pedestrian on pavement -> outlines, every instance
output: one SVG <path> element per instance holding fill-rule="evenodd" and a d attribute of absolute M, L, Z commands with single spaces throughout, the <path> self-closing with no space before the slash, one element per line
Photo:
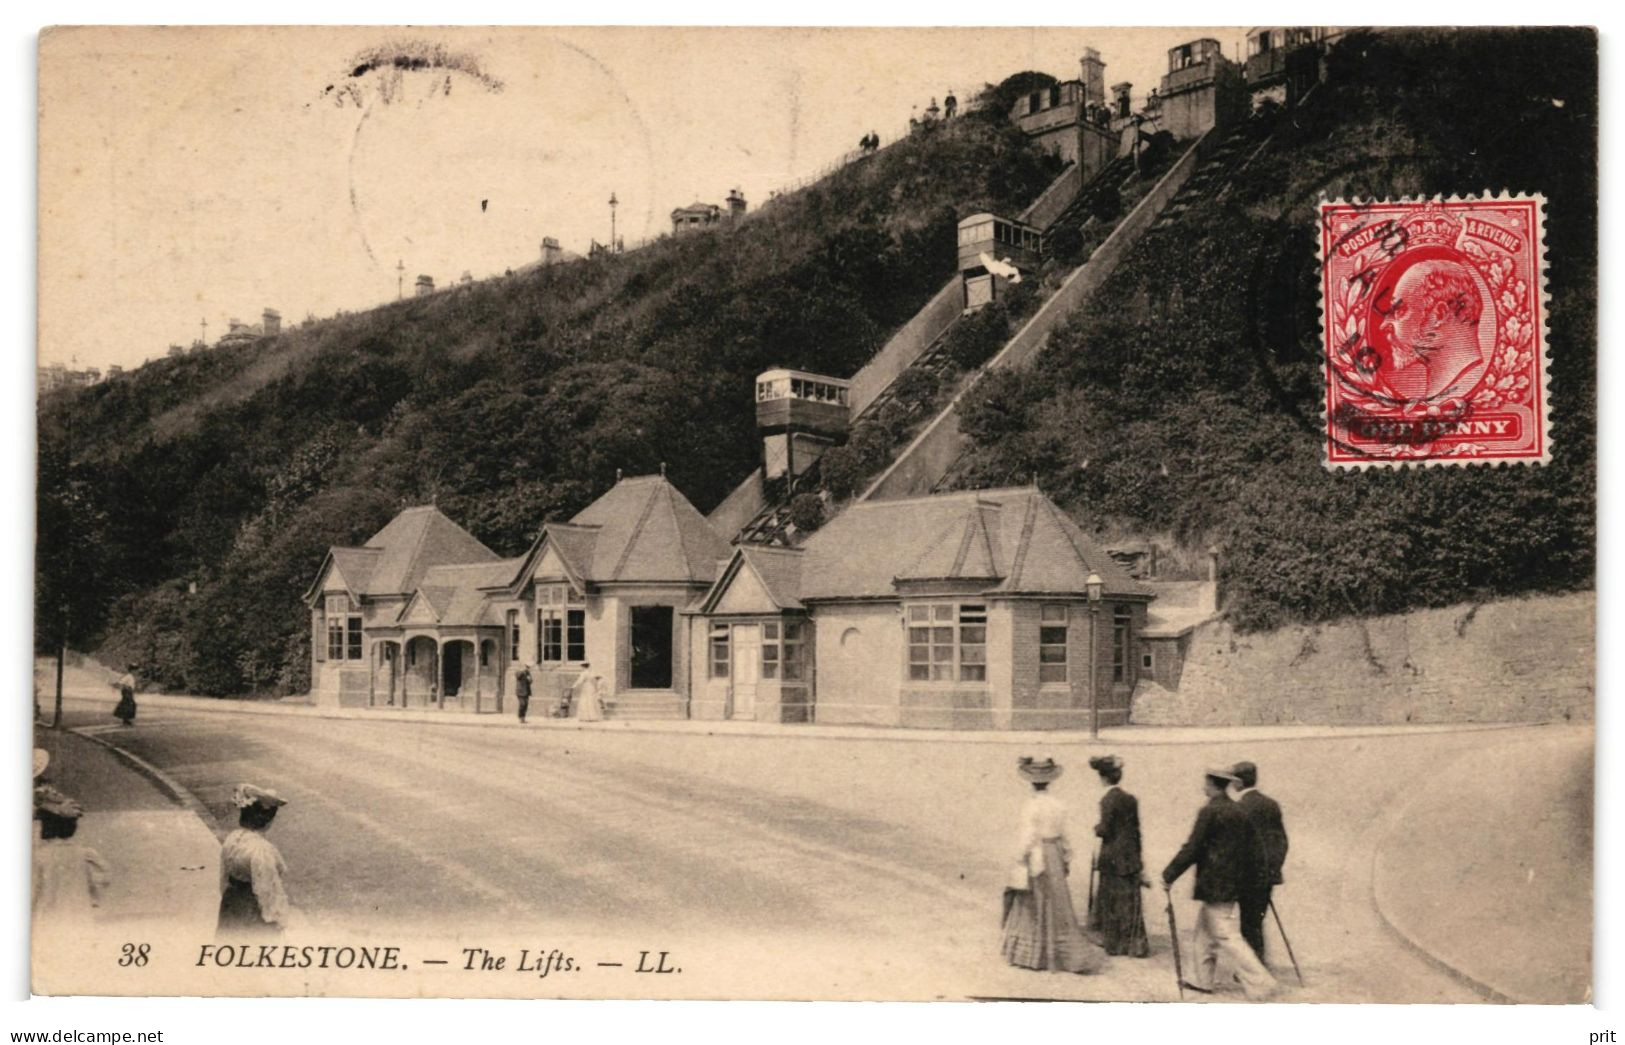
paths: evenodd
<path fill-rule="evenodd" d="M 32 874 L 32 912 L 37 926 L 84 923 L 93 920 L 94 910 L 110 882 L 109 866 L 93 847 L 73 841 L 83 810 L 79 803 L 48 785 L 39 785 L 35 791 L 35 818 L 40 826 L 40 837 L 34 848 Z"/>
<path fill-rule="evenodd" d="M 1101 841 L 1098 860 L 1099 882 L 1092 928 L 1098 928 L 1106 954 L 1144 958 L 1150 953 L 1143 913 L 1141 890 L 1150 884 L 1143 874 L 1140 826 L 1137 799 L 1119 786 L 1123 775 L 1123 760 L 1114 754 L 1089 759 L 1090 767 L 1095 769 L 1105 790 L 1100 800 L 1100 819 L 1094 830 Z"/>
<path fill-rule="evenodd" d="M 1265 1000 L 1273 993 L 1277 983 L 1240 935 L 1238 901 L 1243 885 L 1257 875 L 1258 844 L 1245 814 L 1228 795 L 1228 788 L 1238 781 L 1228 768 L 1207 770 L 1202 787 L 1208 801 L 1200 810 L 1188 840 L 1164 870 L 1162 878 L 1166 890 L 1193 864 L 1196 868 L 1195 899 L 1201 904 L 1194 935 L 1197 963 L 1194 976 L 1186 985 L 1208 994 L 1214 990 L 1217 961 L 1221 952 L 1229 960 L 1249 1000 Z"/>
<path fill-rule="evenodd" d="M 521 668 L 516 677 L 516 692 L 518 720 L 521 724 L 525 724 L 532 692 L 532 678 L 528 668 Z"/>
<path fill-rule="evenodd" d="M 580 721 L 600 721 L 602 717 L 602 678 L 591 670 L 590 663 L 583 662 L 581 673 L 573 686 L 571 696 L 575 717 Z"/>
<path fill-rule="evenodd" d="M 216 934 L 223 936 L 229 933 L 235 937 L 278 934 L 287 927 L 291 909 L 284 883 L 286 865 L 278 849 L 264 835 L 284 801 L 276 792 L 243 782 L 234 789 L 231 800 L 239 811 L 239 827 L 226 836 L 222 843 L 220 862 L 221 900 Z"/>
<path fill-rule="evenodd" d="M 1249 761 L 1235 763 L 1231 770 L 1239 780 L 1234 791 L 1235 800 L 1252 826 L 1260 849 L 1258 856 L 1258 874 L 1243 885 L 1239 898 L 1239 916 L 1242 935 L 1261 961 L 1265 960 L 1264 918 L 1270 907 L 1273 887 L 1284 883 L 1282 869 L 1288 849 L 1288 840 L 1279 803 L 1256 789 L 1258 776 L 1257 766 Z"/>
<path fill-rule="evenodd" d="M 135 693 L 137 683 L 135 676 L 136 664 L 130 663 L 127 670 L 114 684 L 120 694 L 120 700 L 113 712 L 114 716 L 120 719 L 124 727 L 132 726 L 137 712 Z"/>
<path fill-rule="evenodd" d="M 1025 969 L 1094 973 L 1105 963 L 1102 953 L 1087 938 L 1078 925 L 1067 881 L 1073 853 L 1066 827 L 1068 811 L 1064 803 L 1048 791 L 1050 784 L 1062 774 L 1062 767 L 1051 758 L 1023 757 L 1018 760 L 1018 771 L 1033 790 L 1021 813 L 1015 854 L 1015 875 L 1006 894 L 1002 951 L 1008 963 Z"/>

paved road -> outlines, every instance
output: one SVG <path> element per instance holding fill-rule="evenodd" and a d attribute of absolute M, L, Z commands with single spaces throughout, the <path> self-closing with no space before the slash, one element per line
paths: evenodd
<path fill-rule="evenodd" d="M 1021 789 L 1010 768 L 1016 753 L 996 745 L 550 731 L 545 723 L 503 730 L 145 708 L 138 726 L 102 735 L 163 769 L 202 801 L 223 833 L 235 818 L 227 796 L 240 779 L 275 787 L 291 800 L 271 832 L 289 861 L 294 899 L 316 925 L 377 933 L 385 926 L 521 945 L 563 940 L 579 945 L 703 948 L 707 971 L 669 990 L 700 995 L 810 996 L 1171 998 L 1173 983 L 1160 890 L 1147 894 L 1158 953 L 1146 961 L 1115 959 L 1102 977 L 1075 977 L 1010 971 L 997 959 L 997 902 Z M 1374 847 L 1402 806 L 1407 781 L 1496 743 L 1550 744 L 1554 730 L 1272 742 L 1237 752 L 1218 744 L 1136 748 L 1125 784 L 1141 796 L 1148 859 L 1153 874 L 1176 848 L 1197 808 L 1200 767 L 1249 756 L 1265 767 L 1264 787 L 1286 803 L 1294 846 L 1280 903 L 1309 986 L 1288 992 L 1291 1000 L 1474 1001 L 1476 996 L 1404 949 L 1380 923 L 1371 905 L 1370 872 Z M 1060 786 L 1086 839 L 1097 791 L 1084 767 L 1086 747 L 1054 752 L 1074 769 Z M 73 704 L 69 724 L 107 725 L 106 708 Z M 1186 879 L 1176 892 L 1187 932 L 1193 915 Z M 622 984 L 603 991 L 634 995 L 655 988 Z"/>

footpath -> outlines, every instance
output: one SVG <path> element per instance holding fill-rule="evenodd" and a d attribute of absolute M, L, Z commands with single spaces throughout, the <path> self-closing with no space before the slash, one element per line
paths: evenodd
<path fill-rule="evenodd" d="M 172 793 L 152 775 L 109 748 L 75 731 L 36 728 L 34 744 L 52 753 L 44 781 L 79 801 L 85 809 L 75 840 L 96 848 L 111 868 L 111 884 L 97 911 L 96 921 L 110 941 L 123 929 L 156 923 L 204 939 L 212 935 L 218 908 L 218 839 L 182 793 Z"/>
<path fill-rule="evenodd" d="M 1044 748 L 1093 743 L 1118 746 L 1234 743 L 1455 733 L 1529 728 L 1537 723 L 1332 725 L 1328 726 L 1265 725 L 1229 727 L 1123 726 L 1102 728 L 1096 741 L 1087 730 L 967 731 L 857 725 L 787 724 L 743 721 L 672 719 L 582 721 L 533 716 L 523 725 L 512 712 L 502 714 L 420 709 L 317 706 L 298 698 L 278 700 L 235 700 L 175 694 L 139 694 L 139 708 L 255 716 L 264 715 L 381 722 L 437 724 L 451 727 L 564 732 L 649 733 L 708 736 L 749 736 L 1000 745 Z M 106 703 L 110 714 L 114 701 L 103 695 L 105 688 L 90 690 L 67 686 L 65 699 Z"/>

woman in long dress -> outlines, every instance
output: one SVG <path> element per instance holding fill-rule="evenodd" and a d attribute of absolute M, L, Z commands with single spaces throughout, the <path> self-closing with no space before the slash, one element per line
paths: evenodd
<path fill-rule="evenodd" d="M 583 664 L 583 671 L 577 680 L 572 693 L 572 700 L 574 715 L 579 721 L 600 721 L 602 717 L 601 690 L 601 678 L 590 669 L 590 664 Z"/>
<path fill-rule="evenodd" d="M 1144 919 L 1141 889 L 1149 884 L 1143 875 L 1140 826 L 1136 798 L 1119 787 L 1123 771 L 1123 761 L 1116 755 L 1090 758 L 1090 767 L 1096 770 L 1105 789 L 1100 802 L 1100 819 L 1094 830 L 1101 841 L 1098 861 L 1099 881 L 1092 924 L 1099 931 L 1106 954 L 1146 958 L 1150 952 Z"/>
<path fill-rule="evenodd" d="M 40 836 L 34 847 L 32 874 L 32 911 L 36 926 L 73 926 L 89 922 L 110 880 L 108 865 L 95 848 L 73 841 L 83 810 L 79 803 L 48 785 L 38 785 L 34 791 L 35 817 L 40 827 Z"/>
<path fill-rule="evenodd" d="M 131 726 L 137 713 L 137 707 L 135 699 L 136 680 L 134 675 L 135 665 L 131 664 L 125 674 L 120 677 L 114 685 L 120 693 L 120 699 L 113 712 L 114 716 L 120 719 L 124 726 Z"/>
<path fill-rule="evenodd" d="M 280 934 L 287 926 L 291 910 L 284 883 L 286 865 L 276 847 L 264 835 L 284 801 L 273 791 L 242 783 L 233 792 L 233 803 L 239 808 L 239 828 L 228 834 L 222 843 L 220 866 L 221 897 L 217 933 L 234 937 Z"/>
<path fill-rule="evenodd" d="M 1099 970 L 1104 960 L 1098 948 L 1088 941 L 1078 924 L 1067 881 L 1073 851 L 1066 831 L 1067 807 L 1047 790 L 1051 782 L 1060 776 L 1063 769 L 1052 760 L 1023 757 L 1018 762 L 1018 770 L 1031 784 L 1033 793 L 1022 810 L 1016 850 L 1017 872 L 1025 870 L 1027 888 L 1007 891 L 1002 950 L 1009 964 L 1028 969 L 1091 973 Z"/>

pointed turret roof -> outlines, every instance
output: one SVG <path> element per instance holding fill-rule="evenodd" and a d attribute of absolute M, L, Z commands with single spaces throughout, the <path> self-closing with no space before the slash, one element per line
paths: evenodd
<path fill-rule="evenodd" d="M 565 524 L 549 523 L 544 528 L 512 580 L 516 587 L 525 584 L 544 544 L 551 544 L 577 580 L 591 584 L 644 582 L 708 584 L 716 577 L 720 562 L 728 558 L 730 547 L 690 502 L 661 475 L 625 478 Z"/>
<path fill-rule="evenodd" d="M 331 567 L 336 565 L 353 594 L 357 596 L 407 595 L 416 590 L 428 568 L 445 565 L 498 562 L 498 555 L 431 505 L 406 508 L 358 548 L 331 547 L 305 599 L 314 599 Z"/>

